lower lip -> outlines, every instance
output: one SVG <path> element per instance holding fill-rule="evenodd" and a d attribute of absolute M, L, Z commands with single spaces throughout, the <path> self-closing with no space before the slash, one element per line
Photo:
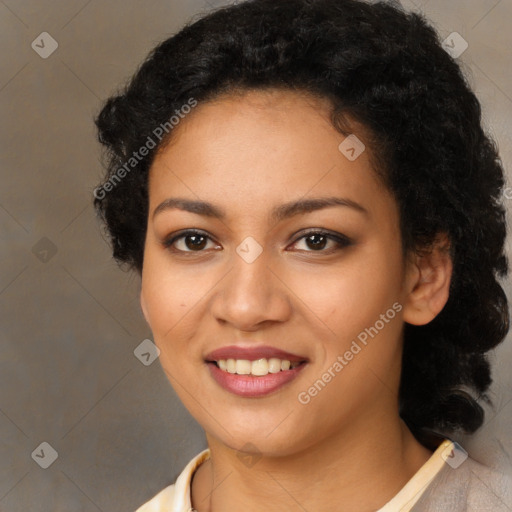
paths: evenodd
<path fill-rule="evenodd" d="M 245 397 L 260 397 L 265 396 L 281 388 L 296 377 L 306 365 L 305 362 L 294 368 L 276 373 L 269 373 L 264 376 L 257 376 L 232 374 L 217 367 L 215 363 L 207 363 L 212 376 L 221 387 L 234 394 Z"/>

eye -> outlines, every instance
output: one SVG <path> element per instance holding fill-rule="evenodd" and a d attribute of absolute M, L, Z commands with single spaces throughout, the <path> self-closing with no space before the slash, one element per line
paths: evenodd
<path fill-rule="evenodd" d="M 296 240 L 293 245 L 296 245 L 299 241 L 304 240 L 305 246 L 313 249 L 311 250 L 306 249 L 306 252 L 323 252 L 330 253 L 352 245 L 352 240 L 345 236 L 340 234 L 336 234 L 321 230 L 312 230 L 307 233 Z M 333 242 L 334 247 L 324 250 L 329 241 Z"/>
<path fill-rule="evenodd" d="M 209 236 L 202 232 L 197 230 L 187 230 L 173 235 L 168 239 L 163 242 L 164 247 L 169 248 L 173 247 L 176 242 L 182 242 L 180 247 L 178 247 L 179 243 L 173 249 L 178 252 L 203 252 L 208 240 L 212 241 Z"/>

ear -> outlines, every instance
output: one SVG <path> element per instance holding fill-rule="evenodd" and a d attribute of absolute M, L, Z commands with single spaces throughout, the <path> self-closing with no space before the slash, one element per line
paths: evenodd
<path fill-rule="evenodd" d="M 409 261 L 405 280 L 407 297 L 405 297 L 403 317 L 405 322 L 415 325 L 424 325 L 430 322 L 441 312 L 449 298 L 449 292 L 453 267 L 450 251 L 450 242 L 446 233 L 439 233 L 430 251 L 418 251 Z"/>

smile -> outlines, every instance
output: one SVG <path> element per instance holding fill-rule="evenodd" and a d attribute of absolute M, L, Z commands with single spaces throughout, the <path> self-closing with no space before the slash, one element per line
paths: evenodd
<path fill-rule="evenodd" d="M 280 389 L 297 377 L 310 361 L 304 356 L 270 346 L 250 346 L 232 345 L 216 349 L 205 356 L 205 362 L 214 381 L 225 390 L 236 395 L 250 398 L 266 396 Z"/>
<path fill-rule="evenodd" d="M 295 379 L 307 365 L 307 361 L 293 362 L 272 358 L 268 360 L 262 359 L 253 361 L 232 359 L 207 362 L 210 375 L 217 384 L 226 391 L 245 398 L 254 398 L 266 396 L 276 392 Z M 221 369 L 220 365 L 225 365 L 225 369 Z"/>

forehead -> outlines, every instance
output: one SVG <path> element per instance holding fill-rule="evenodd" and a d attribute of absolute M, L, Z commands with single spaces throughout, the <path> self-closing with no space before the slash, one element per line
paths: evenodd
<path fill-rule="evenodd" d="M 383 197 L 383 187 L 372 166 L 369 151 L 365 148 L 356 159 L 347 158 L 343 145 L 347 137 L 336 130 L 330 121 L 331 103 L 325 98 L 318 98 L 306 93 L 284 90 L 263 90 L 226 95 L 209 102 L 201 103 L 174 128 L 169 142 L 156 156 L 150 171 L 150 203 L 153 208 L 170 194 L 204 199 L 208 198 L 217 203 L 236 202 L 255 206 L 292 200 L 307 195 L 332 195 L 351 196 L 355 201 L 374 196 L 374 204 L 379 203 Z M 364 128 L 354 122 L 358 130 L 357 139 L 364 140 Z M 363 146 L 354 148 L 359 152 Z"/>

